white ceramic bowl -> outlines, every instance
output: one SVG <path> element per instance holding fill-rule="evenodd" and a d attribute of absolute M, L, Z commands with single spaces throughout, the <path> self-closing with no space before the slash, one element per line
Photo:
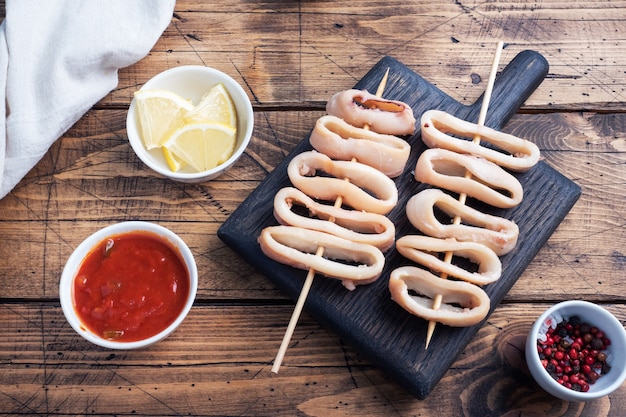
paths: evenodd
<path fill-rule="evenodd" d="M 550 394 L 563 400 L 581 402 L 596 399 L 607 395 L 620 387 L 626 378 L 626 332 L 619 320 L 604 308 L 590 302 L 574 300 L 559 303 L 546 310 L 533 325 L 526 341 L 525 354 L 528 367 L 533 377 L 542 388 Z M 586 322 L 601 329 L 612 342 L 607 349 L 607 353 L 610 359 L 608 362 L 611 366 L 610 371 L 600 377 L 595 383 L 590 385 L 589 392 L 579 392 L 563 386 L 553 379 L 543 367 L 541 363 L 537 348 L 538 335 L 541 331 L 545 332 L 544 322 L 553 318 L 559 321 L 563 318 L 569 318 L 573 316 L 579 316 L 582 322 Z"/>
<path fill-rule="evenodd" d="M 207 181 L 221 175 L 237 161 L 245 150 L 251 139 L 254 123 L 254 117 L 251 102 L 243 89 L 233 78 L 222 72 L 212 68 L 201 66 L 182 66 L 169 69 L 155 76 L 143 85 L 141 89 L 146 90 L 159 89 L 171 91 L 197 104 L 203 95 L 214 85 L 222 82 L 230 94 L 236 109 L 238 121 L 236 146 L 232 156 L 222 164 L 212 169 L 201 172 L 195 172 L 188 168 L 182 168 L 177 173 L 170 170 L 163 156 L 161 149 L 146 150 L 141 137 L 139 122 L 134 98 L 131 103 L 127 116 L 126 126 L 128 139 L 136 155 L 150 168 L 161 175 L 180 182 L 195 183 Z"/>
<path fill-rule="evenodd" d="M 183 240 L 167 228 L 153 223 L 138 221 L 129 221 L 115 224 L 99 230 L 88 237 L 75 249 L 67 261 L 61 276 L 59 287 L 59 293 L 62 310 L 68 322 L 76 332 L 87 340 L 102 347 L 114 349 L 133 349 L 145 347 L 162 340 L 174 331 L 182 322 L 192 307 L 197 292 L 198 278 L 196 263 L 190 250 Z M 143 231 L 155 234 L 163 238 L 170 243 L 172 248 L 177 250 L 189 273 L 189 292 L 185 303 L 178 317 L 166 328 L 157 334 L 142 340 L 129 342 L 108 340 L 92 332 L 82 323 L 75 310 L 74 295 L 74 281 L 82 263 L 87 254 L 98 244 L 109 237 L 127 233 L 135 231 Z"/>

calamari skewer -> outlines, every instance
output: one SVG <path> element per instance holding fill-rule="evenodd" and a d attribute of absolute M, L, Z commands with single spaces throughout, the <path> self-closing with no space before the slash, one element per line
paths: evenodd
<path fill-rule="evenodd" d="M 300 315 L 316 274 L 315 270 L 311 268 L 308 272 L 294 309 L 289 323 L 273 364 L 271 372 L 277 374 L 282 363 L 289 343 L 291 339 Z M 389 72 L 388 68 L 380 82 L 376 94 L 377 97 L 381 97 L 387 82 Z M 322 256 L 324 253 L 324 246 L 318 246 L 315 256 Z M 341 207 L 343 200 L 341 196 L 337 196 L 334 206 L 337 207 Z M 369 125 L 364 125 L 364 129 L 369 129 Z M 331 217 L 328 221 L 334 221 Z M 353 162 L 357 159 L 353 158 Z"/>
<path fill-rule="evenodd" d="M 503 42 L 499 41 L 497 45 L 487 86 L 485 91 L 477 124 L 481 126 L 484 125 L 486 118 L 493 87 L 497 73 L 498 66 L 502 49 L 503 49 Z M 427 349 L 432 338 L 436 325 L 436 321 L 430 320 L 428 326 L 425 348 Z M 436 310 L 440 308 L 442 300 L 442 296 L 438 294 L 434 297 L 432 309 Z M 452 250 L 445 253 L 444 260 L 445 263 L 451 263 L 453 254 Z M 459 195 L 459 202 L 465 204 L 467 196 L 464 192 Z M 481 137 L 477 135 L 472 139 L 475 144 L 480 144 Z M 458 225 L 460 222 L 460 216 L 456 216 L 453 220 L 453 224 Z M 441 275 L 441 279 L 447 279 L 447 274 L 443 273 Z M 466 178 L 470 177 L 472 173 L 466 172 Z"/>

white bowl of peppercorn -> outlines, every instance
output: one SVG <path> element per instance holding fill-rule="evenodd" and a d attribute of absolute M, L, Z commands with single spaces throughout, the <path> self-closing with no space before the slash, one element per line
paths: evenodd
<path fill-rule="evenodd" d="M 563 400 L 581 402 L 596 399 L 607 395 L 620 387 L 626 378 L 626 331 L 618 319 L 607 310 L 593 303 L 576 300 L 559 303 L 546 310 L 533 325 L 526 342 L 525 354 L 528 367 L 534 379 L 548 393 Z"/>

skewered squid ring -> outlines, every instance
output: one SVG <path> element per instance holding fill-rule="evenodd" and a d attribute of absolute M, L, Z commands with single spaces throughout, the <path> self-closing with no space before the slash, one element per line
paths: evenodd
<path fill-rule="evenodd" d="M 307 270 L 312 269 L 325 276 L 341 280 L 344 287 L 353 291 L 357 285 L 364 285 L 375 281 L 381 274 L 385 260 L 384 256 L 381 251 L 372 245 L 355 242 L 322 232 L 291 226 L 279 225 L 281 226 L 270 226 L 263 229 L 258 241 L 264 254 L 275 261 L 300 269 Z M 324 248 L 323 256 L 317 256 L 316 252 L 320 246 Z"/>
<path fill-rule="evenodd" d="M 396 248 L 401 255 L 433 271 L 466 281 L 476 285 L 486 285 L 499 279 L 502 269 L 501 262 L 496 253 L 485 245 L 473 242 L 464 242 L 453 239 L 440 239 L 427 236 L 407 235 L 397 240 Z M 433 252 L 443 253 L 452 252 L 453 256 L 463 257 L 478 265 L 478 271 L 472 272 L 451 263 L 445 262 L 433 254 Z"/>
<path fill-rule="evenodd" d="M 370 244 L 384 251 L 390 248 L 395 240 L 395 227 L 392 221 L 383 215 L 356 210 L 348 210 L 330 205 L 317 202 L 296 188 L 286 187 L 278 191 L 274 199 L 274 216 L 280 223 L 328 233 L 351 241 Z M 291 210 L 294 205 L 304 206 L 312 216 L 317 218 L 302 216 Z"/>
<path fill-rule="evenodd" d="M 487 294 L 480 288 L 472 284 L 462 281 L 455 281 L 442 279 L 423 269 L 411 266 L 405 266 L 394 269 L 391 273 L 388 286 L 393 300 L 405 309 L 415 315 L 430 321 L 434 321 L 454 327 L 464 327 L 479 324 L 487 315 L 490 308 L 490 300 Z M 441 306 L 437 309 L 433 309 L 433 299 L 440 294 L 442 298 Z"/>
<path fill-rule="evenodd" d="M 289 164 L 287 170 L 289 178 L 296 188 L 313 198 L 324 200 L 335 200 L 338 196 L 342 197 L 344 203 L 355 209 L 381 214 L 386 214 L 394 208 L 398 200 L 398 192 L 394 181 L 376 169 L 364 164 L 353 161 L 335 161 L 323 154 L 316 151 L 308 151 L 295 156 Z M 317 171 L 322 171 L 333 177 L 315 176 Z"/>
<path fill-rule="evenodd" d="M 416 121 L 411 107 L 405 103 L 399 101 L 384 99 L 363 90 L 351 89 L 335 93 L 327 103 L 326 108 L 327 113 L 340 118 L 354 126 L 362 126 L 367 125 L 375 132 L 394 135 L 408 135 L 414 133 Z"/>
<path fill-rule="evenodd" d="M 483 244 L 490 248 L 498 255 L 504 255 L 515 248 L 519 232 L 518 226 L 510 220 L 484 213 L 463 204 L 451 196 L 438 189 L 426 189 L 411 197 L 406 205 L 406 213 L 411 224 L 423 233 L 430 236 L 440 238 L 453 238 L 459 241 L 471 241 Z M 436 206 L 451 217 L 459 216 L 462 224 L 443 224 L 436 218 L 434 210 Z"/>
<path fill-rule="evenodd" d="M 441 148 L 460 153 L 470 154 L 484 158 L 502 167 L 519 172 L 527 171 L 539 161 L 540 153 L 539 148 L 532 142 L 488 127 L 475 124 L 455 117 L 445 112 L 437 110 L 428 110 L 421 117 L 421 136 L 424 143 L 431 148 Z M 488 143 L 507 153 L 485 147 L 478 143 L 473 143 L 473 137 L 480 136 L 480 141 Z M 446 134 L 448 133 L 470 139 L 468 140 Z"/>
<path fill-rule="evenodd" d="M 485 159 L 470 155 L 457 153 L 445 149 L 431 148 L 424 151 L 417 161 L 414 175 L 416 180 L 455 192 L 462 193 L 499 208 L 509 208 L 517 205 L 523 200 L 523 187 L 517 179 L 497 165 Z M 467 177 L 466 173 L 471 173 L 471 177 Z"/>
<path fill-rule="evenodd" d="M 394 136 L 356 127 L 335 116 L 327 115 L 318 119 L 309 140 L 312 146 L 318 151 L 334 159 L 347 160 L 354 158 L 360 162 L 375 168 L 392 178 L 402 174 L 410 153 L 410 145 L 404 140 Z"/>

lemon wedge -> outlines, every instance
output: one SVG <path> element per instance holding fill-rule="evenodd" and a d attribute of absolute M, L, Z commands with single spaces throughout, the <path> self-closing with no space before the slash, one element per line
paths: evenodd
<path fill-rule="evenodd" d="M 194 123 L 187 124 L 175 131 L 172 135 L 163 145 L 164 149 L 170 153 L 175 157 L 185 162 L 198 171 L 205 171 L 213 168 L 226 161 L 234 153 L 236 138 L 236 129 L 228 125 L 220 123 Z"/>
<path fill-rule="evenodd" d="M 220 123 L 235 128 L 237 127 L 237 118 L 236 109 L 231 97 L 223 83 L 218 83 L 211 87 L 202 97 L 194 109 L 189 112 L 185 117 L 187 123 Z"/>
<path fill-rule="evenodd" d="M 163 154 L 165 160 L 170 170 L 174 172 L 178 172 L 182 167 L 187 164 L 175 155 L 170 152 L 167 148 L 161 147 Z"/>
<path fill-rule="evenodd" d="M 194 107 L 192 103 L 172 92 L 164 90 L 139 90 L 134 93 L 140 124 L 142 138 L 145 146 L 148 150 L 156 148 L 162 145 L 172 134 L 177 129 L 181 127 L 185 124 L 185 117 Z"/>

